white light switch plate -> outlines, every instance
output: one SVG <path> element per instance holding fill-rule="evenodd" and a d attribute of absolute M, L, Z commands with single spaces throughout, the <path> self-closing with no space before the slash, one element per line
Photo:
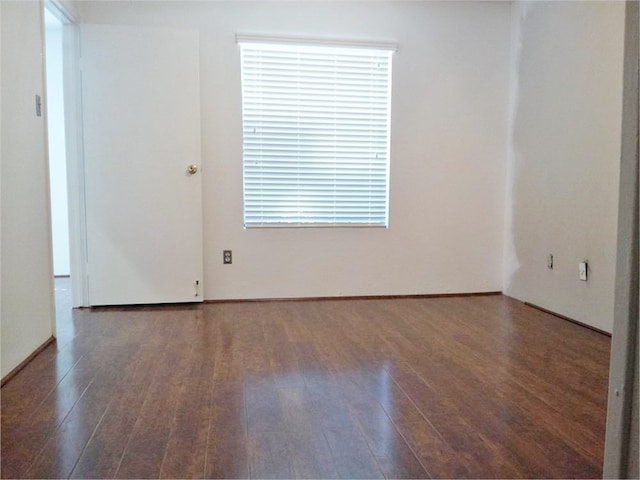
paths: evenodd
<path fill-rule="evenodd" d="M 587 281 L 587 263 L 585 262 L 580 262 L 579 265 L 579 280 L 583 281 Z"/>

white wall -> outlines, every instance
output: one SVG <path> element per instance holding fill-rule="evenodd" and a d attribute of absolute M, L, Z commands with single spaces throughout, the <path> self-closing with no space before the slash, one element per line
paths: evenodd
<path fill-rule="evenodd" d="M 0 349 L 2 342 L 2 293 L 3 289 L 2 282 L 2 260 L 1 256 L 2 248 L 2 223 L 1 219 L 2 203 L 2 172 L 3 144 L 2 139 L 4 134 L 2 124 L 3 126 L 2 117 L 3 115 L 1 105 L 3 104 L 2 97 L 2 70 L 2 51 L 3 49 L 2 34 L 0 29 Z M 2 3 L 0 0 L 0 28 L 2 25 Z M 3 376 L 1 366 L 1 357 L 0 360 L 0 379 Z"/>
<path fill-rule="evenodd" d="M 510 4 L 498 2 L 193 2 L 84 2 L 80 9 L 83 23 L 143 24 L 198 28 L 201 36 L 202 119 L 204 195 L 205 299 L 399 294 L 496 291 L 502 289 L 503 221 L 507 131 L 507 94 L 509 78 Z M 235 33 L 244 33 L 396 41 L 400 49 L 394 58 L 391 136 L 390 228 L 386 229 L 242 229 L 242 175 L 240 65 Z M 222 265 L 222 249 L 233 249 L 234 265 Z"/>
<path fill-rule="evenodd" d="M 52 263 L 50 251 L 50 228 L 48 202 L 48 178 L 44 139 L 44 117 L 35 116 L 35 94 L 43 95 L 41 4 L 37 2 L 3 2 L 1 24 L 2 72 L 1 89 L 2 140 L 1 217 L 1 248 L 2 280 L 0 329 L 1 333 L 1 377 L 6 375 L 52 335 L 54 313 L 52 297 Z"/>
<path fill-rule="evenodd" d="M 63 85 L 62 26 L 61 22 L 45 9 L 47 105 L 49 159 L 52 228 L 54 275 L 70 275 L 69 229 L 65 131 L 65 119 Z"/>
<path fill-rule="evenodd" d="M 505 255 L 505 293 L 514 297 L 532 303 L 609 332 L 612 328 L 616 247 L 618 183 L 620 155 L 624 6 L 623 2 L 532 2 L 517 2 L 514 7 L 514 65 L 510 119 L 511 137 Z M 578 263 L 584 259 L 589 261 L 589 281 L 578 281 Z M 554 256 L 554 270 L 547 269 L 547 256 L 551 252 Z"/>
<path fill-rule="evenodd" d="M 3 135 L 2 110 L 1 105 L 3 104 L 2 99 L 2 51 L 3 49 L 2 34 L 0 29 L 0 215 L 2 210 L 2 168 L 3 146 L 2 139 Z M 0 220 L 0 321 L 1 323 L 2 297 L 1 293 L 2 291 L 2 264 L 1 260 L 2 244 L 2 223 Z M 2 25 L 2 2 L 0 2 L 0 28 Z M 0 345 L 2 335 L 0 327 Z M 0 371 L 0 378 L 2 376 Z"/>

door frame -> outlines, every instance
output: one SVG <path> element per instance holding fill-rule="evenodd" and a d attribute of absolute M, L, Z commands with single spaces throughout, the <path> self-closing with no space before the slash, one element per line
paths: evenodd
<path fill-rule="evenodd" d="M 78 20 L 60 0 L 44 0 L 44 6 L 63 23 L 63 77 L 65 120 L 65 133 L 68 197 L 71 286 L 73 307 L 88 307 L 87 249 L 83 149 L 82 118 L 81 65 L 80 29 Z"/>

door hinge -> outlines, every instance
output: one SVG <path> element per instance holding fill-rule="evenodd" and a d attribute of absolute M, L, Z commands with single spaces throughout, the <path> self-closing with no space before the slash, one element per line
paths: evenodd
<path fill-rule="evenodd" d="M 43 116 L 42 115 L 42 109 L 41 96 L 37 94 L 35 95 L 35 99 L 36 115 L 39 117 Z"/>

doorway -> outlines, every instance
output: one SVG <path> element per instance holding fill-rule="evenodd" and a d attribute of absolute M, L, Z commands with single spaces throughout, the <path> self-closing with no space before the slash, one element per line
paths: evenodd
<path fill-rule="evenodd" d="M 47 127 L 51 221 L 55 302 L 56 312 L 56 336 L 61 339 L 73 334 L 71 287 L 70 242 L 69 223 L 69 209 L 67 175 L 67 161 L 65 119 L 63 41 L 63 24 L 57 10 L 48 5 L 44 10 L 44 24 L 46 60 L 46 92 Z"/>

